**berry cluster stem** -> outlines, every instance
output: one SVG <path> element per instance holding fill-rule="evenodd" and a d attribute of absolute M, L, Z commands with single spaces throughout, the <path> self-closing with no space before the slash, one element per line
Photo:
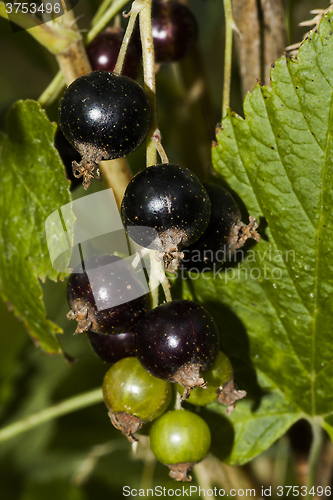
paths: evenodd
<path fill-rule="evenodd" d="M 231 0 L 223 0 L 224 5 L 225 23 L 225 48 L 224 71 L 223 96 L 222 99 L 222 118 L 226 116 L 227 110 L 230 104 L 231 75 L 232 63 L 232 46 L 233 30 L 235 26 L 232 14 Z"/>
<path fill-rule="evenodd" d="M 140 33 L 142 46 L 143 62 L 143 67 L 145 88 L 150 100 L 152 108 L 152 123 L 150 131 L 148 133 L 148 139 L 146 157 L 146 165 L 149 166 L 157 164 L 157 158 L 156 139 L 153 138 L 159 135 L 157 122 L 156 99 L 155 66 L 155 59 L 151 21 L 151 0 L 145 0 L 145 5 L 139 13 Z"/>
<path fill-rule="evenodd" d="M 118 56 L 116 65 L 113 72 L 116 74 L 120 75 L 122 72 L 122 70 L 126 54 L 128 47 L 134 28 L 138 13 L 136 10 L 131 10 L 129 20 L 123 40 Z"/>
<path fill-rule="evenodd" d="M 156 254 L 153 250 L 150 253 L 150 273 L 149 288 L 151 293 L 152 301 L 152 308 L 158 307 L 159 301 L 159 293 L 158 295 L 159 286 L 161 283 L 164 292 L 167 303 L 172 300 L 170 290 L 170 286 L 163 267 L 163 261 L 156 260 Z"/>

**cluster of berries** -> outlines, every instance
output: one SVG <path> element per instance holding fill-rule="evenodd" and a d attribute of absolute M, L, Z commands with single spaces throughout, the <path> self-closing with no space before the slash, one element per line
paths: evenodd
<path fill-rule="evenodd" d="M 228 412 L 232 411 L 237 400 L 245 396 L 245 392 L 237 390 L 230 361 L 219 349 L 220 341 L 218 329 L 213 319 L 203 307 L 189 300 L 172 300 L 153 308 L 149 308 L 149 297 L 133 266 L 116 255 L 98 255 L 86 259 L 82 268 L 73 272 L 68 280 L 67 293 L 70 310 L 68 317 L 77 321 L 76 333 L 87 332 L 92 348 L 103 361 L 112 364 L 105 376 L 103 387 L 104 398 L 112 423 L 132 441 L 144 423 L 153 421 L 149 435 L 151 448 L 158 460 L 170 467 L 170 476 L 178 480 L 189 480 L 188 471 L 193 465 L 205 457 L 209 449 L 211 437 L 209 427 L 199 415 L 181 407 L 181 400 L 200 407 L 215 402 L 226 404 Z M 239 209 L 231 194 L 222 187 L 212 184 L 203 185 L 195 175 L 181 166 L 166 163 L 148 167 L 138 173 L 129 183 L 123 198 L 121 210 L 122 221 L 130 238 L 144 250 L 148 248 L 156 260 L 163 263 L 165 272 L 174 273 L 179 266 L 190 271 L 194 265 L 198 272 L 208 271 L 224 262 L 228 251 L 234 252 L 249 237 L 258 239 L 255 219 L 247 226 L 241 222 Z M 116 158 L 128 154 L 142 142 L 150 128 L 151 110 L 148 97 L 140 85 L 129 77 L 98 70 L 77 79 L 68 87 L 60 103 L 60 126 L 66 138 L 82 156 L 80 163 L 73 162 L 75 176 L 83 178 L 84 187 L 88 187 L 91 178 L 97 176 L 96 167 L 102 159 Z M 163 10 L 175 4 L 184 7 L 171 1 L 155 3 Z M 216 256 L 223 250 L 223 258 Z"/>
<path fill-rule="evenodd" d="M 105 376 L 103 387 L 104 397 L 112 423 L 131 440 L 137 439 L 135 434 L 145 422 L 154 420 L 150 432 L 150 445 L 156 457 L 170 468 L 170 476 L 178 480 L 188 480 L 187 470 L 206 455 L 210 445 L 210 430 L 200 416 L 182 408 L 166 411 L 171 404 L 173 391 L 190 404 L 202 406 L 216 401 L 226 405 L 228 412 L 232 411 L 237 400 L 245 395 L 244 391 L 238 391 L 234 384 L 231 364 L 226 355 L 219 350 L 219 332 L 213 319 L 203 307 L 189 300 L 172 300 L 149 310 L 149 299 L 133 267 L 124 260 L 111 254 L 85 260 L 85 270 L 70 275 L 67 292 L 71 310 L 68 317 L 77 321 L 77 333 L 87 332 L 92 347 L 102 360 L 113 364 Z M 162 253 L 165 269 L 178 265 L 183 250 L 207 249 L 219 251 L 218 241 L 229 248 L 236 242 L 244 239 L 244 226 L 238 219 L 239 211 L 231 195 L 219 186 L 208 185 L 209 192 L 219 192 L 219 204 L 212 196 L 212 202 L 200 181 L 189 170 L 175 165 L 163 164 L 149 167 L 138 173 L 128 185 L 122 203 L 122 220 L 130 235 L 133 228 L 140 229 L 133 233 L 139 243 L 154 249 L 157 259 Z M 137 298 L 127 301 L 128 289 Z M 151 242 L 149 228 L 157 235 Z M 103 303 L 109 305 L 118 302 L 122 302 L 112 307 L 103 308 Z M 221 235 L 221 239 L 212 238 L 213 233 Z M 219 212 L 221 205 L 225 212 Z"/>

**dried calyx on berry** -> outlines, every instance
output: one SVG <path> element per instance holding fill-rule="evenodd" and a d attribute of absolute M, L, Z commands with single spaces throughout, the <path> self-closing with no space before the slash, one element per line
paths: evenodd
<path fill-rule="evenodd" d="M 236 401 L 243 398 L 246 396 L 246 392 L 238 389 L 234 382 L 233 371 L 231 363 L 229 359 L 224 353 L 220 351 L 210 368 L 201 374 L 206 383 L 206 388 L 197 387 L 192 390 L 187 400 L 187 402 L 197 406 L 205 406 L 214 402 L 217 402 L 227 406 L 226 412 L 229 416 L 235 408 Z M 181 395 L 185 389 L 177 383 L 177 389 Z"/>
<path fill-rule="evenodd" d="M 83 177 L 83 185 L 87 190 L 92 178 L 100 178 L 99 170 L 95 171 L 98 163 L 103 160 L 118 158 L 127 155 L 139 146 L 146 136 L 151 123 L 151 108 L 149 98 L 141 86 L 134 80 L 128 77 L 104 71 L 94 71 L 75 80 L 66 90 L 60 102 L 59 113 L 59 123 L 62 131 L 67 140 L 76 148 L 82 157 L 81 163 L 73 162 L 73 171 L 75 178 Z"/>
<path fill-rule="evenodd" d="M 144 369 L 135 357 L 129 357 L 121 360 L 116 363 L 109 369 L 104 378 L 103 385 L 103 395 L 105 403 L 109 411 L 109 414 L 112 424 L 118 429 L 132 442 L 137 440 L 135 433 L 141 428 L 144 423 L 151 421 L 159 417 L 168 408 L 172 395 L 172 388 L 170 384 L 151 375 Z"/>
<path fill-rule="evenodd" d="M 210 218 L 210 201 L 205 189 L 197 177 L 187 169 L 178 165 L 170 164 L 161 164 L 148 167 L 141 171 L 131 180 L 126 189 L 122 202 L 121 213 L 123 222 L 130 236 L 135 242 L 144 247 L 149 247 L 158 251 L 157 259 L 163 259 L 166 270 L 172 273 L 177 269 L 179 260 L 183 257 L 182 249 L 199 238 L 207 226 Z"/>
<path fill-rule="evenodd" d="M 191 476 L 188 476 L 188 471 L 197 463 L 204 459 L 209 450 L 211 442 L 211 435 L 210 430 L 206 422 L 198 415 L 186 410 L 173 410 L 165 413 L 153 423 L 150 431 L 149 438 L 151 449 L 158 460 L 170 468 L 169 476 L 178 481 L 191 481 Z"/>
<path fill-rule="evenodd" d="M 77 320 L 77 328 L 75 333 L 81 333 L 88 330 L 97 333 L 121 333 L 132 328 L 144 314 L 148 307 L 149 300 L 145 287 L 132 267 L 125 261 L 113 255 L 100 255 L 85 260 L 85 268 L 77 269 L 70 275 L 67 286 L 67 298 L 71 310 L 66 317 Z"/>
<path fill-rule="evenodd" d="M 182 268 L 192 272 L 205 272 L 219 269 L 225 262 L 231 258 L 235 251 L 242 247 L 248 239 L 260 240 L 260 236 L 256 230 L 258 226 L 255 218 L 250 215 L 248 226 L 241 221 L 241 213 L 235 200 L 229 192 L 224 188 L 218 185 L 205 182 L 204 186 L 208 194 L 211 204 L 211 214 L 209 223 L 204 232 L 197 241 L 187 247 L 183 252 L 184 256 L 180 265 Z"/>
<path fill-rule="evenodd" d="M 215 322 L 205 309 L 192 301 L 184 300 L 176 300 L 161 305 L 147 312 L 137 324 L 135 330 L 135 345 L 138 359 L 146 370 L 153 375 L 164 380 L 181 384 L 184 388 L 183 399 L 187 398 L 193 388 L 199 386 L 205 386 L 205 380 L 200 375 L 212 365 L 219 351 L 219 334 Z"/>

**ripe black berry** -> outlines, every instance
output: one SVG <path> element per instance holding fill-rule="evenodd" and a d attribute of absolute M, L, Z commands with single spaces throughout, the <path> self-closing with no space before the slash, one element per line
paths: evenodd
<path fill-rule="evenodd" d="M 254 218 L 250 216 L 250 224 L 247 226 L 241 222 L 241 214 L 238 205 L 230 193 L 224 188 L 218 185 L 212 184 L 204 184 L 208 194 L 211 204 L 211 216 L 208 226 L 198 240 L 184 250 L 184 257 L 181 263 L 181 267 L 189 271 L 196 272 L 205 272 L 220 268 L 223 264 L 234 252 L 234 251 L 242 246 L 248 238 L 252 238 L 258 241 L 260 237 L 256 230 L 257 224 Z"/>
<path fill-rule="evenodd" d="M 219 346 L 219 334 L 214 321 L 203 307 L 190 301 L 180 300 L 163 304 L 147 312 L 135 327 L 135 345 L 137 352 L 137 357 L 147 371 L 157 377 L 172 382 L 177 382 L 185 388 L 184 397 L 185 399 L 193 387 L 205 385 L 205 381 L 201 378 L 201 373 L 209 368 L 218 354 Z"/>
<path fill-rule="evenodd" d="M 175 61 L 183 57 L 193 48 L 198 36 L 198 28 L 196 20 L 194 16 L 187 6 L 176 1 L 172 0 L 153 0 L 152 5 L 152 34 L 153 38 L 156 62 L 165 63 Z"/>
<path fill-rule="evenodd" d="M 170 477 L 178 481 L 191 481 L 191 476 L 187 477 L 187 472 L 198 462 L 204 459 L 209 450 L 211 441 L 211 435 L 209 427 L 203 419 L 198 415 L 186 410 L 175 410 L 173 411 L 168 411 L 153 423 L 150 431 L 149 438 L 151 449 L 158 460 L 170 468 Z"/>
<path fill-rule="evenodd" d="M 85 188 L 89 187 L 91 178 L 100 176 L 94 174 L 95 166 L 102 160 L 122 157 L 133 151 L 144 139 L 149 129 L 151 121 L 151 109 L 148 97 L 142 87 L 135 81 L 125 76 L 102 71 L 96 71 L 76 79 L 66 90 L 60 104 L 59 113 L 59 120 L 60 126 L 66 138 L 79 152 L 82 156 L 81 164 L 73 162 L 73 172 L 76 177 L 83 177 L 83 184 Z"/>
<path fill-rule="evenodd" d="M 171 385 L 151 375 L 143 368 L 135 357 L 128 357 L 119 361 L 110 368 L 104 377 L 103 388 L 103 394 L 105 403 L 109 410 L 109 415 L 114 426 L 119 429 L 132 441 L 136 440 L 134 433 L 142 427 L 143 423 L 154 420 L 162 414 L 167 408 L 171 400 L 172 392 Z"/>
<path fill-rule="evenodd" d="M 114 333 L 109 335 L 91 332 L 89 330 L 88 335 L 88 339 L 93 350 L 101 360 L 107 363 L 114 363 L 124 358 L 136 355 L 134 337 L 134 333 L 129 332 L 127 333 Z"/>
<path fill-rule="evenodd" d="M 101 255 L 97 257 L 86 259 L 84 272 L 75 272 L 70 275 L 67 287 L 67 297 L 71 310 L 68 314 L 68 319 L 74 319 L 78 322 L 76 333 L 81 333 L 88 330 L 98 333 L 121 333 L 130 329 L 144 314 L 148 306 L 148 297 L 145 288 L 134 271 L 129 264 L 118 257 L 111 255 Z"/>
<path fill-rule="evenodd" d="M 96 36 L 86 47 L 87 53 L 93 70 L 112 72 L 116 64 L 119 52 L 124 36 L 124 30 L 121 28 L 109 27 Z M 131 78 L 135 79 L 139 70 L 141 62 L 141 53 L 140 46 L 136 43 L 135 38 L 132 38 L 128 45 L 122 71 L 122 74 Z"/>
<path fill-rule="evenodd" d="M 152 245 L 164 255 L 166 269 L 171 272 L 176 269 L 181 250 L 198 239 L 208 224 L 210 216 L 210 202 L 206 191 L 197 177 L 187 169 L 177 165 L 169 164 L 161 164 L 149 167 L 141 171 L 131 180 L 126 189 L 122 203 L 121 212 L 123 222 L 131 238 L 137 243 L 146 247 Z M 155 231 L 147 232 L 146 228 L 151 228 Z"/>

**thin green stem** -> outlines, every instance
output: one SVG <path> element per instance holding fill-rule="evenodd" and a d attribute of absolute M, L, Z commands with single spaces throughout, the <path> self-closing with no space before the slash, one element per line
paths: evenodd
<path fill-rule="evenodd" d="M 5 427 L 0 430 L 0 442 L 14 437 L 44 423 L 55 419 L 59 417 L 95 404 L 103 401 L 103 397 L 102 390 L 99 388 L 88 392 L 68 399 L 55 405 L 45 409 L 21 420 Z"/>
<path fill-rule="evenodd" d="M 222 119 L 227 113 L 227 109 L 230 104 L 231 75 L 232 65 L 232 43 L 234 23 L 232 13 L 231 0 L 223 0 L 224 5 L 225 25 L 225 47 L 224 70 L 223 97 L 222 98 Z"/>
<path fill-rule="evenodd" d="M 173 301 L 172 300 L 172 298 L 170 290 L 170 285 L 167 277 L 164 273 L 164 278 L 162 282 L 162 286 L 165 296 L 167 302 Z"/>
<path fill-rule="evenodd" d="M 155 146 L 158 153 L 163 164 L 164 163 L 169 163 L 169 160 L 167 155 L 162 145 L 161 140 L 160 131 L 158 130 L 157 129 L 153 137 L 155 141 Z"/>
<path fill-rule="evenodd" d="M 315 486 L 318 461 L 322 448 L 324 441 L 324 432 L 321 425 L 319 421 L 312 421 L 312 441 L 309 458 L 308 472 L 307 483 L 307 491 L 309 492 L 312 487 Z M 313 498 L 313 496 L 308 493 L 308 499 Z"/>
<path fill-rule="evenodd" d="M 96 22 L 88 33 L 86 39 L 86 43 L 88 43 L 94 39 L 97 34 L 101 31 L 114 16 L 127 4 L 128 0 L 114 0 L 110 6 L 110 8 L 105 11 L 100 17 L 96 19 Z"/>
<path fill-rule="evenodd" d="M 161 267 L 161 263 L 155 259 L 156 252 L 152 251 L 150 253 L 150 262 L 149 283 L 149 287 L 151 295 L 152 303 L 152 308 L 157 307 L 159 302 L 159 285 L 161 281 L 160 278 Z"/>
<path fill-rule="evenodd" d="M 151 0 L 145 0 L 145 5 L 139 13 L 140 33 L 142 47 L 143 61 L 143 68 L 145 89 L 149 97 L 152 109 L 152 124 L 148 135 L 146 157 L 146 165 L 149 166 L 157 164 L 157 156 L 156 143 L 154 137 L 159 133 L 157 123 L 156 98 L 155 67 L 155 59 L 151 21 Z"/>
<path fill-rule="evenodd" d="M 113 72 L 119 75 L 123 72 L 122 71 L 123 65 L 125 58 L 128 46 L 134 29 L 136 20 L 137 18 L 138 12 L 134 10 L 132 10 L 130 16 L 128 24 L 126 30 L 118 56 L 116 65 Z"/>
<path fill-rule="evenodd" d="M 91 25 L 94 26 L 97 22 L 103 15 L 109 7 L 113 2 L 113 0 L 104 0 L 99 7 L 94 16 L 92 19 Z"/>
<path fill-rule="evenodd" d="M 62 90 L 64 89 L 66 85 L 63 74 L 59 71 L 48 86 L 39 97 L 38 101 L 40 105 L 46 108 L 52 104 L 59 96 Z"/>

